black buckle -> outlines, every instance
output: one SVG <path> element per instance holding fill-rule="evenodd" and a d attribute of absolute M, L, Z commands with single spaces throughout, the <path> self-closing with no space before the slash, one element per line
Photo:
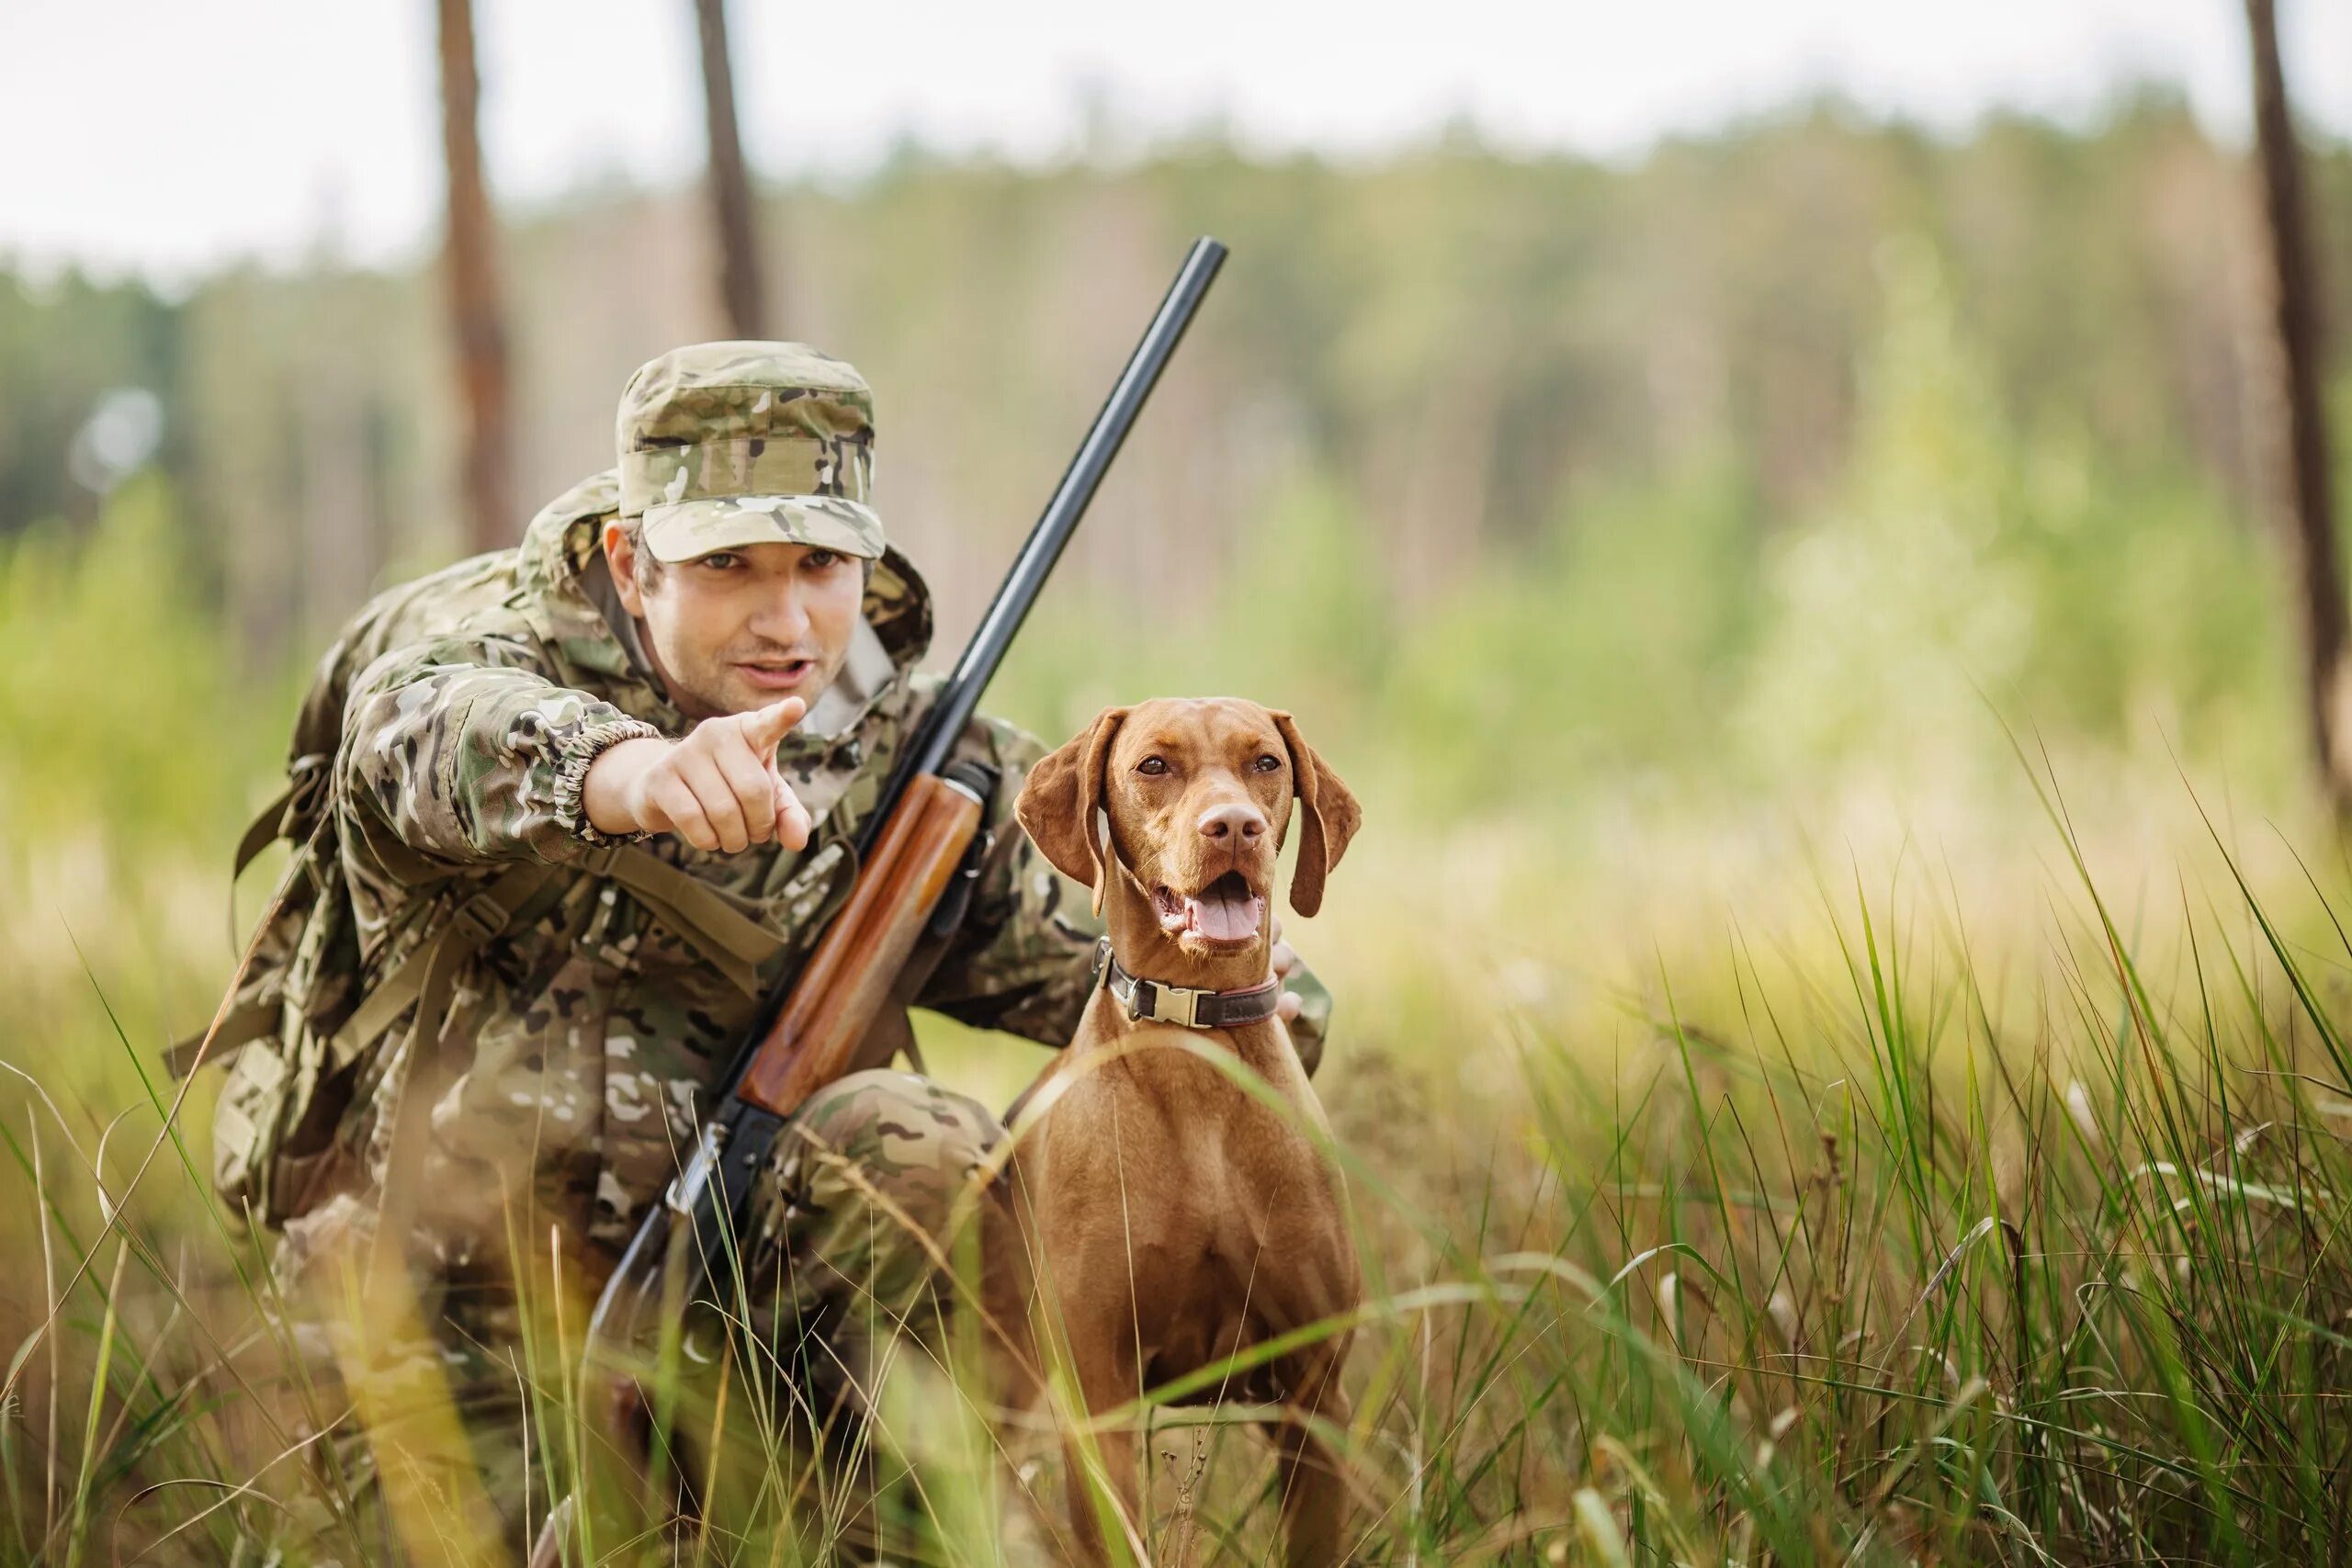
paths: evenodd
<path fill-rule="evenodd" d="M 450 929 L 461 926 L 470 927 L 481 942 L 486 942 L 501 933 L 509 920 L 508 912 L 486 891 L 475 895 L 458 906 L 450 914 Z"/>

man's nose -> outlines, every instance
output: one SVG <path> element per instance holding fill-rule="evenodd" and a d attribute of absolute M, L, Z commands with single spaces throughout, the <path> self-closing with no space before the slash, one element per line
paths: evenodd
<path fill-rule="evenodd" d="M 1197 819 L 1197 829 L 1207 839 L 1238 848 L 1255 840 L 1264 834 L 1268 825 L 1264 815 L 1253 805 L 1229 801 L 1204 811 Z"/>
<path fill-rule="evenodd" d="M 808 620 L 796 587 L 768 598 L 752 620 L 750 629 L 765 639 L 781 644 L 793 644 L 800 641 L 808 628 Z"/>

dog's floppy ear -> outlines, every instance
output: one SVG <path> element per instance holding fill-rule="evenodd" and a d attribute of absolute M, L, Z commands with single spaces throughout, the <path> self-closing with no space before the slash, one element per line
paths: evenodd
<path fill-rule="evenodd" d="M 1351 790 L 1302 738 L 1290 713 L 1269 710 L 1287 747 L 1305 824 L 1290 892 L 1290 904 L 1300 916 L 1312 917 L 1319 910 L 1327 876 L 1336 867 L 1361 822 L 1361 809 Z"/>
<path fill-rule="evenodd" d="M 1015 807 L 1017 819 L 1047 861 L 1067 876 L 1093 889 L 1093 909 L 1100 915 L 1110 878 L 1096 820 L 1102 800 L 1104 769 L 1111 745 L 1128 711 L 1125 706 L 1103 709 L 1083 732 L 1038 761 L 1029 771 Z"/>

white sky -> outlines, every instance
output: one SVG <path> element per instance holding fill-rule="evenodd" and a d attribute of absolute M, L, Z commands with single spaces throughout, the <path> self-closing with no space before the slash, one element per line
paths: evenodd
<path fill-rule="evenodd" d="M 2081 117 L 2133 75 L 2177 83 L 2217 132 L 2242 137 L 2248 115 L 2241 0 L 1453 0 L 1442 6 L 1368 6 L 1358 0 L 1199 0 L 1144 6 L 1130 0 L 873 0 L 842 8 L 733 0 L 738 89 L 749 156 L 761 174 L 854 177 L 910 130 L 932 145 L 1045 160 L 1069 153 L 1093 101 L 1128 133 L 1169 132 L 1219 119 L 1250 147 L 1374 153 L 1464 114 L 1505 144 L 1626 155 L 1665 130 L 1706 129 L 1822 86 L 1953 130 L 1994 104 Z M 440 196 L 432 0 L 0 0 L 0 253 L 43 272 L 70 258 L 107 275 L 135 269 L 169 285 L 242 255 L 290 263 L 326 243 L 362 261 L 413 257 L 436 234 Z M 483 56 L 485 141 L 494 195 L 505 202 L 539 203 L 608 173 L 653 183 L 691 174 L 702 158 L 699 89 L 688 0 L 475 0 Z M 2352 135 L 2352 0 L 2279 0 L 2290 82 L 2308 121 L 2338 137 Z"/>

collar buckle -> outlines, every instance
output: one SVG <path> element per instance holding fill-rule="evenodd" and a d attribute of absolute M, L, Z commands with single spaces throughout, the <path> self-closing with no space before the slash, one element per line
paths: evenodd
<path fill-rule="evenodd" d="M 1098 945 L 1098 984 L 1106 985 L 1130 1022 L 1156 1021 L 1190 1029 L 1227 1028 L 1273 1016 L 1272 1001 L 1281 992 L 1274 981 L 1239 992 L 1221 992 L 1180 987 L 1135 976 L 1118 963 L 1106 935 Z M 1247 998 L 1253 1003 L 1262 997 L 1266 1004 L 1249 1010 L 1236 1010 L 1235 1000 Z"/>
<path fill-rule="evenodd" d="M 1152 1016 L 1161 1021 L 1187 1028 L 1201 1027 L 1200 1005 L 1204 993 L 1198 990 L 1148 982 L 1141 983 L 1152 985 Z"/>

